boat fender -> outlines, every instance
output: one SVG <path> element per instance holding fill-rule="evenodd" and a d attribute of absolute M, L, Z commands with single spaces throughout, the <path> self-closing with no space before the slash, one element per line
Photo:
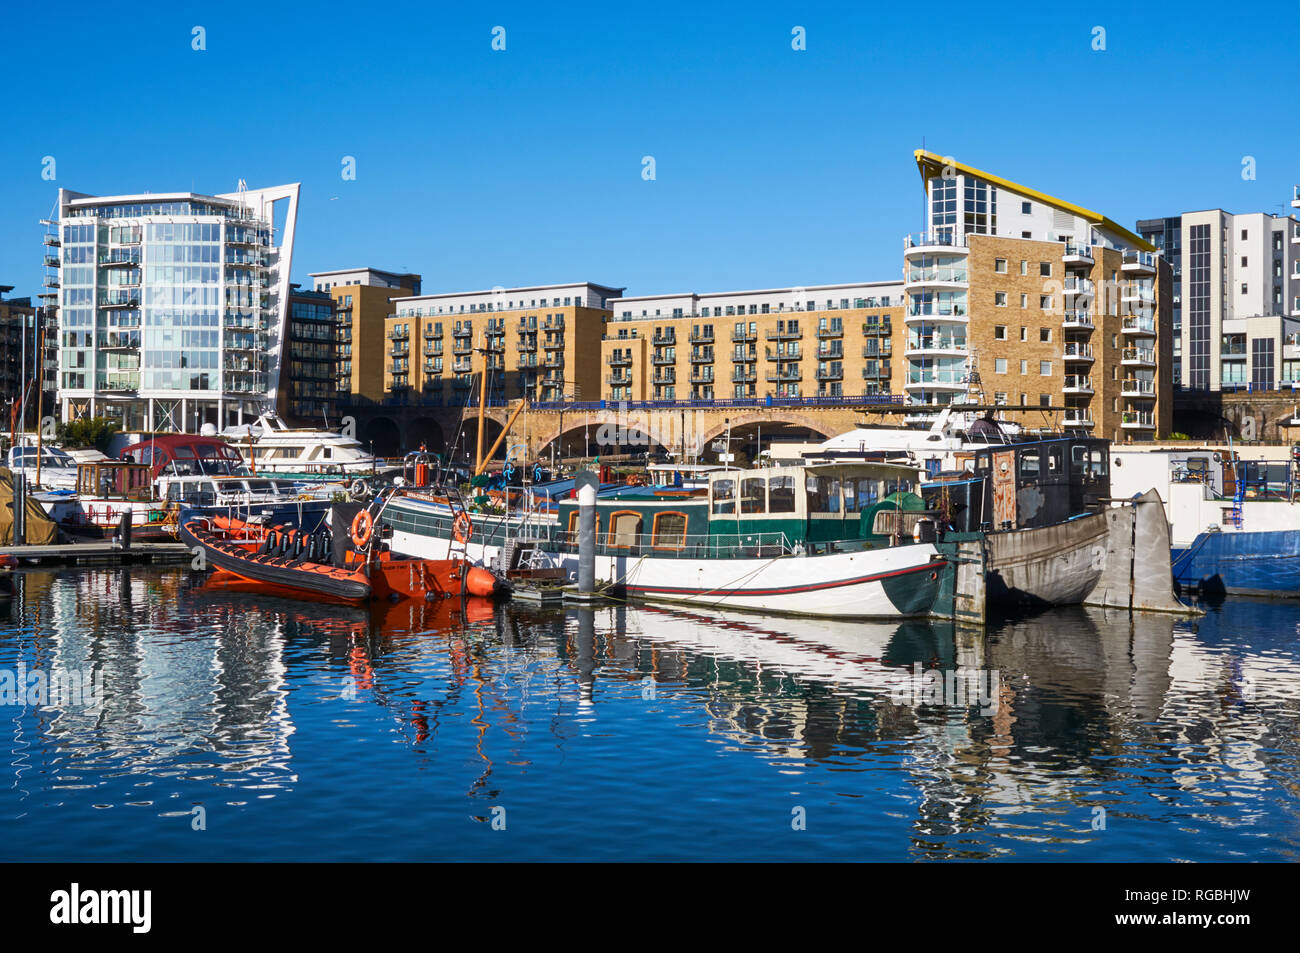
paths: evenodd
<path fill-rule="evenodd" d="M 357 549 L 364 549 L 369 542 L 373 533 L 373 518 L 368 510 L 360 510 L 353 519 L 351 526 L 351 540 Z"/>
<path fill-rule="evenodd" d="M 456 541 L 462 544 L 466 544 L 473 534 L 472 522 L 467 512 L 462 511 L 458 514 L 453 523 L 453 531 Z"/>
<path fill-rule="evenodd" d="M 471 595 L 480 596 L 491 596 L 497 588 L 497 580 L 491 571 L 481 567 L 472 567 L 466 572 L 465 588 Z"/>

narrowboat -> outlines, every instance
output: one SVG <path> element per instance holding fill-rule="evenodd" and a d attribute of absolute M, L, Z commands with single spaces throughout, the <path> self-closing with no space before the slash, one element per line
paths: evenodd
<path fill-rule="evenodd" d="M 700 493 L 632 486 L 596 501 L 596 574 L 610 594 L 636 600 L 760 612 L 832 617 L 891 618 L 952 614 L 954 568 L 935 543 L 931 514 L 924 512 L 916 468 L 884 464 L 856 463 L 709 472 L 707 489 Z M 398 494 L 379 517 L 391 528 L 394 551 L 435 557 L 459 546 L 507 571 L 524 562 L 531 568 L 561 567 L 572 577 L 578 566 L 577 500 L 561 500 L 557 518 L 519 516 L 485 525 L 470 516 L 458 539 L 448 515 L 423 510 Z"/>

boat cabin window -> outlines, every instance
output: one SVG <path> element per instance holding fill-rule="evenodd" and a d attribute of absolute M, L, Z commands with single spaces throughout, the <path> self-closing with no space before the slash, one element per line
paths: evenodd
<path fill-rule="evenodd" d="M 1105 450 L 1099 447 L 1089 447 L 1085 445 L 1074 445 L 1072 449 L 1072 469 L 1079 474 L 1095 478 L 1105 476 L 1107 472 L 1107 462 Z"/>
<path fill-rule="evenodd" d="M 576 542 L 579 530 L 579 511 L 575 509 L 569 515 L 568 531 L 574 541 Z M 595 535 L 598 540 L 600 536 L 601 517 L 597 514 L 595 522 Z"/>
<path fill-rule="evenodd" d="M 630 547 L 638 544 L 641 531 L 642 515 L 634 511 L 617 511 L 610 516 L 607 544 L 612 547 Z"/>
<path fill-rule="evenodd" d="M 322 450 L 322 459 L 332 459 L 332 448 L 328 447 L 324 447 Z"/>
<path fill-rule="evenodd" d="M 735 480 L 729 478 L 716 480 L 712 484 L 712 514 L 735 514 Z"/>
<path fill-rule="evenodd" d="M 1024 450 L 1020 453 L 1019 464 L 1019 470 L 1021 478 L 1037 478 L 1040 474 L 1040 452 L 1038 448 L 1028 450 Z"/>
<path fill-rule="evenodd" d="M 838 478 L 826 475 L 820 475 L 808 474 L 805 483 L 809 514 L 820 513 L 840 513 L 840 482 Z"/>
<path fill-rule="evenodd" d="M 1064 459 L 1063 454 L 1063 448 L 1056 446 L 1046 448 L 1047 475 L 1062 475 Z"/>
<path fill-rule="evenodd" d="M 767 510 L 771 513 L 792 513 L 796 512 L 795 489 L 795 477 L 791 475 L 772 476 L 768 482 L 769 506 Z"/>
<path fill-rule="evenodd" d="M 687 517 L 684 512 L 660 512 L 654 516 L 652 535 L 652 547 L 660 549 L 681 549 L 685 547 L 687 526 Z"/>
<path fill-rule="evenodd" d="M 868 508 L 878 502 L 880 495 L 880 481 L 874 478 L 866 477 L 846 478 L 845 487 L 845 503 L 847 512 L 859 512 Z"/>
<path fill-rule="evenodd" d="M 741 508 L 741 514 L 761 514 L 766 512 L 765 481 L 761 476 L 756 478 L 744 478 L 741 482 L 741 492 L 740 496 Z"/>

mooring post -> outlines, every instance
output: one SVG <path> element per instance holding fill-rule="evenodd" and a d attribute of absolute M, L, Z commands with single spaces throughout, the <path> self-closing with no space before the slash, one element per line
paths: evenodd
<path fill-rule="evenodd" d="M 12 541 L 14 545 L 22 545 L 26 543 L 26 483 L 25 474 L 16 468 L 13 472 L 13 506 Z"/>
<path fill-rule="evenodd" d="M 589 596 L 595 591 L 596 505 L 597 492 L 592 482 L 584 482 L 579 486 L 578 493 L 579 510 L 578 529 L 579 566 L 578 573 L 578 591 L 580 595 Z"/>

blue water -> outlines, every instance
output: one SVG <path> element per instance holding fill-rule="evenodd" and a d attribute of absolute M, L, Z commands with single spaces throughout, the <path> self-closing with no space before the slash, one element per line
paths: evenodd
<path fill-rule="evenodd" d="M 98 696 L 0 705 L 0 810 L 3 860 L 844 859 L 1295 860 L 1300 842 L 1297 742 L 1300 732 L 1300 604 L 1231 599 L 1197 620 L 1061 609 L 967 633 L 940 624 L 852 625 L 628 608 L 569 613 L 478 606 L 389 607 L 379 612 L 277 599 L 220 587 L 188 573 L 138 570 L 23 572 L 14 605 L 0 616 L 0 672 L 92 669 L 102 689 Z M 996 711 L 962 703 L 923 705 L 896 687 L 918 662 L 923 671 L 996 670 Z"/>

